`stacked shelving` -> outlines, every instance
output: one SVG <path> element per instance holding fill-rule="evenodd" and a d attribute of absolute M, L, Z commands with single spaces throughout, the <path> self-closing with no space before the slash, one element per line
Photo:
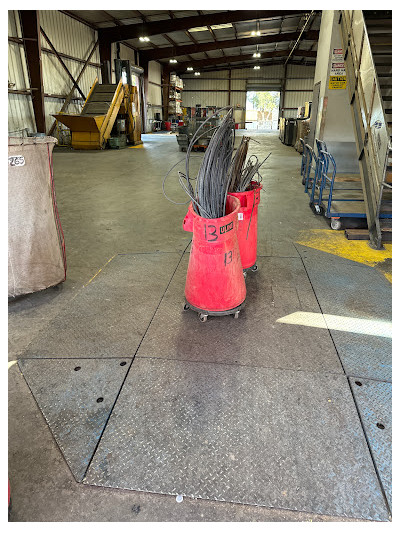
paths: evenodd
<path fill-rule="evenodd" d="M 172 117 L 178 117 L 182 116 L 182 100 L 183 80 L 175 74 L 171 73 L 170 75 L 169 98 L 168 110 L 168 114 Z"/>

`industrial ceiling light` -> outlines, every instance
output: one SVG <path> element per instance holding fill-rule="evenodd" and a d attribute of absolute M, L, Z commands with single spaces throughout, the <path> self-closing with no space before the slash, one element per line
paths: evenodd
<path fill-rule="evenodd" d="M 169 62 L 172 63 L 177 63 L 177 60 L 175 59 L 170 59 Z"/>
<path fill-rule="evenodd" d="M 260 36 L 261 34 L 259 25 L 259 21 L 257 21 L 257 23 L 256 30 L 251 32 L 251 36 Z"/>
<path fill-rule="evenodd" d="M 256 65 L 255 64 L 254 69 L 259 70 L 260 68 L 260 66 Z"/>
<path fill-rule="evenodd" d="M 196 76 L 200 76 L 200 72 L 195 72 L 194 75 Z"/>
<path fill-rule="evenodd" d="M 142 42 L 148 42 L 150 41 L 149 37 L 145 36 L 141 36 L 143 37 L 139 37 L 139 40 Z"/>
<path fill-rule="evenodd" d="M 187 71 L 193 71 L 193 67 L 189 67 L 191 66 L 187 67 Z"/>
<path fill-rule="evenodd" d="M 253 55 L 254 58 L 260 58 L 261 56 L 262 55 L 258 52 L 255 52 Z"/>

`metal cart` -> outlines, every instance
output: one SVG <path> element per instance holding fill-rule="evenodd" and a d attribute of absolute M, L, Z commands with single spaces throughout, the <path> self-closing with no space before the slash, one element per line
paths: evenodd
<path fill-rule="evenodd" d="M 319 155 L 315 154 L 310 145 L 305 145 L 307 153 L 304 170 L 302 160 L 302 170 L 304 177 L 305 192 L 310 196 L 310 206 L 316 214 L 323 215 L 330 220 L 331 228 L 335 230 L 342 229 L 342 219 L 352 219 L 354 223 L 358 220 L 360 226 L 365 227 L 366 212 L 360 175 L 337 174 L 335 158 L 327 151 L 325 142 L 316 140 Z M 391 218 L 391 203 L 383 197 L 380 219 Z M 313 177 L 309 176 L 313 170 Z"/>

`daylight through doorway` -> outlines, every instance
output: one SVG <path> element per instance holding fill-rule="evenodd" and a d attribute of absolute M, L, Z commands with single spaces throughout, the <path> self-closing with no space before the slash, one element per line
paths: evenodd
<path fill-rule="evenodd" d="M 278 130 L 278 125 L 280 95 L 280 91 L 248 91 L 246 97 L 246 129 L 251 130 Z"/>

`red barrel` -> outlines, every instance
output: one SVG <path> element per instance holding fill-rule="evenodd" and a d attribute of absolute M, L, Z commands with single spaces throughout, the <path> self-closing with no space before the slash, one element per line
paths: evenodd
<path fill-rule="evenodd" d="M 238 227 L 238 239 L 241 259 L 243 269 L 248 269 L 253 267 L 256 271 L 257 249 L 257 232 L 258 208 L 262 186 L 256 182 L 251 182 L 252 187 L 250 191 L 231 193 L 228 194 L 240 199 L 240 205 Z"/>
<path fill-rule="evenodd" d="M 169 121 L 165 121 L 165 126 L 167 131 L 171 131 L 171 122 Z"/>
<path fill-rule="evenodd" d="M 238 199 L 228 195 L 226 205 L 226 216 L 215 219 L 202 218 L 195 213 L 191 203 L 183 224 L 183 230 L 193 232 L 193 237 L 186 280 L 185 295 L 187 303 L 196 310 L 208 314 L 228 314 L 227 311 L 234 311 L 244 302 L 246 295 L 246 288 L 241 264 L 237 232 L 240 203 Z"/>

